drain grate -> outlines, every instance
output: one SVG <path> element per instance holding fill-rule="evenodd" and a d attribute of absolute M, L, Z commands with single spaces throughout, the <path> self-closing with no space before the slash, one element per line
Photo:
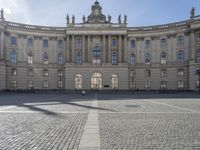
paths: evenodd
<path fill-rule="evenodd" d="M 140 105 L 126 105 L 126 107 L 135 108 L 144 108 L 144 106 Z"/>

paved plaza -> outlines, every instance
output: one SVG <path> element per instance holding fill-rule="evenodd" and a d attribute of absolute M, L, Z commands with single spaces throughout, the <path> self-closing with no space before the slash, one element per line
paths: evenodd
<path fill-rule="evenodd" d="M 200 150 L 200 96 L 196 93 L 159 94 L 155 93 L 111 93 L 113 94 L 95 92 L 83 96 L 78 92 L 74 94 L 56 94 L 58 93 L 34 94 L 0 93 L 0 150 L 101 150 L 128 150 L 143 149 L 158 150 L 162 149 L 167 150 L 171 149 Z"/>

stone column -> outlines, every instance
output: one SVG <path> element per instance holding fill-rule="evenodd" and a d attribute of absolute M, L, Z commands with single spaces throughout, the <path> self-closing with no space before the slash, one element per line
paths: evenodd
<path fill-rule="evenodd" d="M 72 63 L 74 63 L 74 59 L 75 47 L 75 35 L 72 35 L 72 53 L 71 60 L 72 58 Z"/>
<path fill-rule="evenodd" d="M 108 63 L 111 63 L 111 35 L 108 35 Z"/>
<path fill-rule="evenodd" d="M 195 37 L 194 31 L 191 31 L 191 41 L 190 39 L 191 45 L 191 49 L 190 60 L 195 60 L 195 40 L 196 42 Z"/>
<path fill-rule="evenodd" d="M 92 36 L 88 35 L 88 63 L 91 63 L 91 37 Z"/>
<path fill-rule="evenodd" d="M 82 63 L 85 63 L 85 35 L 82 35 Z"/>
<path fill-rule="evenodd" d="M 103 63 L 106 63 L 106 35 L 103 35 Z"/>
<path fill-rule="evenodd" d="M 70 55 L 69 51 L 70 51 L 69 45 L 69 41 L 70 39 L 68 34 L 66 37 L 66 56 L 67 54 L 66 59 L 67 59 L 66 62 L 69 63 L 70 59 L 69 61 L 70 57 L 69 55 Z"/>
<path fill-rule="evenodd" d="M 124 35 L 124 48 L 122 56 L 123 56 L 122 61 L 122 62 L 127 63 L 128 61 L 127 56 L 128 58 L 127 53 L 127 37 L 128 36 Z"/>
<path fill-rule="evenodd" d="M 0 44 L 0 59 L 4 59 L 4 33 L 5 32 L 1 31 Z"/>
<path fill-rule="evenodd" d="M 119 56 L 118 54 L 119 58 L 119 63 L 122 63 L 122 48 L 121 50 L 122 46 L 121 35 L 119 35 Z"/>

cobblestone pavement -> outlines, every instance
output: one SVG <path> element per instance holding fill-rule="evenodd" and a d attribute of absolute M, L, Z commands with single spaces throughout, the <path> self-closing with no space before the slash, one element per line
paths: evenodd
<path fill-rule="evenodd" d="M 166 114 L 137 114 L 127 113 L 129 114 L 121 113 L 116 114 L 114 113 L 100 113 L 100 122 L 101 148 L 104 149 L 188 149 L 200 149 L 200 114 L 172 114 L 174 113 Z"/>
<path fill-rule="evenodd" d="M 126 150 L 145 149 L 150 150 L 159 149 L 167 150 L 171 149 L 200 150 L 200 96 L 194 93 L 172 94 L 122 94 L 118 93 L 110 94 L 92 93 L 82 97 L 80 93 L 74 94 L 0 94 L 0 150 L 88 150 Z"/>
<path fill-rule="evenodd" d="M 84 127 L 87 118 L 87 114 L 62 114 L 52 115 L 48 116 L 43 114 L 37 113 L 28 113 L 30 114 L 23 113 L 17 114 L 19 113 L 0 113 L 0 149 L 3 150 L 57 150 L 78 149 L 78 148 Z"/>

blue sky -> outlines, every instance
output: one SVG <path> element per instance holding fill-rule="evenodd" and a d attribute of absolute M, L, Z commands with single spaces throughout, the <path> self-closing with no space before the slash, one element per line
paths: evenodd
<path fill-rule="evenodd" d="M 117 22 L 118 15 L 120 14 L 124 15 L 125 13 L 128 17 L 128 26 L 144 26 L 169 23 L 177 21 L 181 21 L 189 19 L 191 7 L 194 6 L 196 9 L 196 15 L 200 15 L 200 0 L 99 0 L 100 3 L 103 9 L 103 13 L 107 16 L 109 13 L 112 17 L 112 22 Z M 82 22 L 82 17 L 85 13 L 86 17 L 90 14 L 91 10 L 91 6 L 96 0 L 0 0 L 0 8 L 4 8 L 5 16 L 6 20 L 16 22 L 38 25 L 53 26 L 65 26 L 66 20 L 66 14 L 70 14 L 70 18 L 74 14 L 76 18 L 76 22 Z"/>

